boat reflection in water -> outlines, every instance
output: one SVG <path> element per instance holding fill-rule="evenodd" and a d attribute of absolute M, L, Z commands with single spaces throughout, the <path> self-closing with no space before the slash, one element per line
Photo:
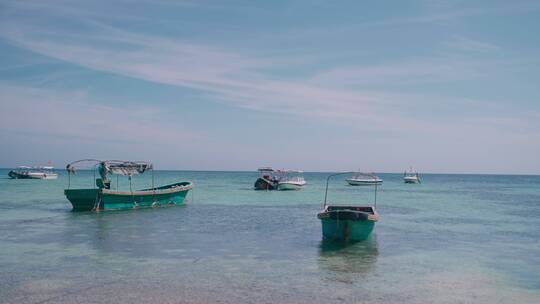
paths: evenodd
<path fill-rule="evenodd" d="M 319 248 L 319 268 L 324 271 L 333 274 L 341 273 L 342 274 L 354 274 L 369 273 L 374 270 L 378 255 L 379 255 L 376 235 L 369 236 L 369 238 L 362 242 L 349 243 L 347 242 L 338 242 L 326 240 L 323 239 L 320 243 Z M 333 277 L 329 279 L 342 281 L 347 280 L 347 278 L 339 277 Z"/>

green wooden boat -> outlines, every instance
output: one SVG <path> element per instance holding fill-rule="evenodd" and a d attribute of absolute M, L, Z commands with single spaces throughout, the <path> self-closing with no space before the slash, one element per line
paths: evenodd
<path fill-rule="evenodd" d="M 154 187 L 153 168 L 152 164 L 146 162 L 142 162 L 109 160 L 105 161 L 90 159 L 85 159 L 68 164 L 66 168 L 68 172 L 69 180 L 68 189 L 65 189 L 64 193 L 72 205 L 74 211 L 93 211 L 117 209 L 126 209 L 178 205 L 182 205 L 189 190 L 193 188 L 193 184 L 189 181 L 179 182 L 158 187 Z M 96 188 L 82 189 L 71 189 L 71 175 L 75 173 L 76 168 L 87 168 L 89 164 L 91 168 L 99 173 L 99 178 L 95 179 Z M 141 174 L 152 169 L 152 185 L 150 188 L 138 190 L 132 190 L 132 176 Z M 109 174 L 123 175 L 128 177 L 130 186 L 128 191 L 119 191 L 117 182 L 116 189 L 111 189 L 111 182 L 108 178 Z"/>
<path fill-rule="evenodd" d="M 375 188 L 375 196 L 374 205 L 329 204 L 327 202 L 329 181 L 331 177 L 343 174 L 351 174 L 348 172 L 344 173 L 339 173 L 328 176 L 327 180 L 324 204 L 321 212 L 316 215 L 321 221 L 323 238 L 329 240 L 352 241 L 362 241 L 367 239 L 371 234 L 377 221 L 379 220 L 379 216 L 376 210 L 377 184 L 374 184 Z"/>

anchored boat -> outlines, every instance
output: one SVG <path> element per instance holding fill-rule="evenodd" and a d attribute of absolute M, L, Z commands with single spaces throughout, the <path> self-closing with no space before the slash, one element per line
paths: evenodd
<path fill-rule="evenodd" d="M 32 167 L 28 166 L 18 166 L 16 170 L 11 170 L 8 174 L 9 177 L 13 179 L 57 179 L 58 174 L 53 171 L 54 168 L 51 166 L 36 166 Z"/>
<path fill-rule="evenodd" d="M 270 167 L 262 167 L 258 169 L 259 174 L 259 178 L 256 181 L 254 185 L 254 189 L 257 190 L 277 190 L 278 178 L 275 174 L 276 171 Z"/>
<path fill-rule="evenodd" d="M 179 182 L 157 187 L 154 186 L 154 181 L 153 168 L 152 164 L 147 162 L 133 161 L 107 160 L 84 159 L 68 164 L 66 168 L 69 176 L 68 188 L 64 192 L 67 198 L 71 202 L 74 211 L 92 211 L 116 209 L 125 209 L 177 205 L 182 205 L 189 190 L 193 188 L 193 184 L 188 181 Z M 71 175 L 75 173 L 76 169 L 89 168 L 94 170 L 94 178 L 96 172 L 100 175 L 95 180 L 95 187 L 86 189 L 71 189 Z M 151 187 L 146 189 L 136 190 L 132 190 L 132 176 L 144 173 L 148 171 L 152 171 Z M 127 176 L 129 183 L 129 190 L 118 190 L 118 175 Z M 108 178 L 110 174 L 117 175 L 116 186 L 113 190 L 111 186 L 111 180 Z"/>
<path fill-rule="evenodd" d="M 330 178 L 338 175 L 350 173 L 338 173 L 328 176 L 326 185 L 325 198 L 322 210 L 316 216 L 321 220 L 323 237 L 326 239 L 348 241 L 361 241 L 367 239 L 371 234 L 377 221 L 379 220 L 379 216 L 376 210 L 377 190 L 377 184 L 374 184 L 375 190 L 375 197 L 373 205 L 327 204 L 328 190 L 328 186 Z"/>
<path fill-rule="evenodd" d="M 404 174 L 403 179 L 405 183 L 421 183 L 421 179 L 419 173 L 415 171 L 414 172 L 412 167 L 410 167 L 409 170 L 404 172 Z"/>
<path fill-rule="evenodd" d="M 300 190 L 307 184 L 303 176 L 303 171 L 297 170 L 281 170 L 277 172 L 279 172 L 280 176 L 279 180 L 277 184 L 277 190 Z"/>
<path fill-rule="evenodd" d="M 382 179 L 381 179 L 373 173 L 369 173 L 355 172 L 353 176 L 350 178 L 346 179 L 349 185 L 355 186 L 372 185 L 381 185 L 383 181 Z"/>

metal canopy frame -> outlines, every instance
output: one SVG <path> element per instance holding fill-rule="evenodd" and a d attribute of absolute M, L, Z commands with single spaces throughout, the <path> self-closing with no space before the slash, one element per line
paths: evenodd
<path fill-rule="evenodd" d="M 359 173 L 356 171 L 349 171 L 345 172 L 340 172 L 331 174 L 327 177 L 325 193 L 325 197 L 323 206 L 323 210 L 324 210 L 327 204 L 327 198 L 329 182 L 331 178 L 336 176 L 348 174 L 352 174 Z M 377 196 L 378 184 L 374 184 L 375 190 L 374 207 L 376 210 L 377 200 Z"/>
<path fill-rule="evenodd" d="M 132 193 L 132 176 L 135 174 L 141 174 L 147 171 L 152 171 L 152 188 L 154 188 L 154 175 L 153 164 L 149 162 L 143 161 L 110 160 L 88 159 L 80 159 L 65 166 L 68 173 L 68 189 L 70 188 L 71 180 L 71 174 L 75 174 L 76 168 L 75 164 L 83 164 L 82 169 L 89 169 L 93 170 L 94 176 L 94 182 L 96 179 L 96 171 L 99 164 L 105 164 L 107 170 L 105 174 L 109 173 L 117 175 L 116 187 L 118 188 L 118 175 L 123 175 L 128 177 L 130 186 L 130 190 Z"/>

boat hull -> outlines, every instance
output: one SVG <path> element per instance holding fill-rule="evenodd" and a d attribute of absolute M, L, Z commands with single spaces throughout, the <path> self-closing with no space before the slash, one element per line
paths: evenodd
<path fill-rule="evenodd" d="M 415 177 L 409 178 L 408 177 L 404 177 L 404 179 L 403 177 L 404 183 L 415 184 L 421 183 L 419 179 Z"/>
<path fill-rule="evenodd" d="M 99 188 L 91 189 L 66 189 L 64 192 L 67 198 L 71 202 L 74 211 L 111 210 L 129 209 L 150 207 L 182 205 L 187 194 L 192 187 L 192 183 L 188 182 L 183 182 L 152 189 L 147 189 L 131 192 L 121 192 L 108 189 Z"/>
<path fill-rule="evenodd" d="M 277 188 L 277 184 L 267 179 L 261 177 L 257 179 L 254 185 L 254 189 L 257 190 L 276 190 Z"/>
<path fill-rule="evenodd" d="M 378 219 L 378 214 L 370 207 L 326 207 L 328 208 L 318 214 L 318 218 L 321 219 L 323 239 L 346 241 L 362 241 L 368 238 L 371 234 Z"/>
<path fill-rule="evenodd" d="M 375 226 L 375 222 L 369 221 L 340 220 L 327 219 L 321 220 L 322 224 L 322 234 L 325 239 L 347 241 L 362 241 L 368 238 L 371 234 Z"/>
<path fill-rule="evenodd" d="M 13 179 L 17 179 L 22 178 L 24 177 L 20 177 L 20 174 L 14 171 L 10 171 L 8 174 L 9 177 Z"/>
<path fill-rule="evenodd" d="M 277 189 L 282 191 L 297 190 L 301 190 L 305 184 L 300 183 L 286 182 L 282 182 L 278 184 Z"/>
<path fill-rule="evenodd" d="M 13 179 L 57 179 L 58 175 L 55 173 L 32 172 L 26 173 L 21 173 L 14 171 L 10 171 L 8 174 L 9 177 Z"/>
<path fill-rule="evenodd" d="M 365 186 L 376 185 L 380 185 L 382 184 L 382 180 L 358 180 L 348 179 L 346 180 L 349 185 L 356 186 Z"/>

